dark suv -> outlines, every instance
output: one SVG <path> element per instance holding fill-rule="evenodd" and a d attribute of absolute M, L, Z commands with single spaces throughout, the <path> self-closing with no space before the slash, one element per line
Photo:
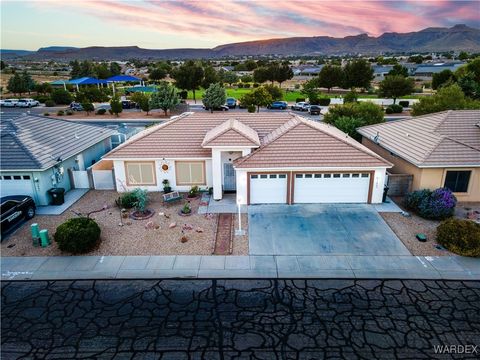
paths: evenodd
<path fill-rule="evenodd" d="M 16 195 L 14 196 L 6 196 L 1 198 L 0 211 L 0 229 L 2 235 L 12 228 L 16 224 L 24 219 L 28 220 L 34 217 L 36 208 L 34 201 L 30 196 L 22 195 Z"/>

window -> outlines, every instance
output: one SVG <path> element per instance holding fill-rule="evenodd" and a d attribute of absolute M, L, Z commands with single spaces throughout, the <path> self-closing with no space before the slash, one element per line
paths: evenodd
<path fill-rule="evenodd" d="M 276 179 L 277 177 L 277 175 L 270 175 L 270 179 Z"/>
<path fill-rule="evenodd" d="M 285 179 L 286 177 L 286 175 L 284 174 L 279 174 L 278 178 L 279 177 L 281 179 Z"/>
<path fill-rule="evenodd" d="M 23 178 L 23 180 L 30 180 L 30 176 L 26 175 L 24 175 Z"/>
<path fill-rule="evenodd" d="M 350 176 L 350 174 L 342 174 L 342 177 L 345 178 L 349 178 Z"/>
<path fill-rule="evenodd" d="M 257 179 L 258 177 L 258 175 L 251 175 L 251 179 Z"/>
<path fill-rule="evenodd" d="M 155 171 L 154 162 L 125 162 L 126 175 L 127 181 L 127 185 L 156 185 Z"/>
<path fill-rule="evenodd" d="M 311 174 L 305 174 L 305 178 L 312 178 L 313 175 Z"/>
<path fill-rule="evenodd" d="M 297 174 L 296 173 L 295 178 L 303 178 L 303 174 Z"/>
<path fill-rule="evenodd" d="M 322 174 L 316 174 L 315 173 L 314 178 L 321 178 L 322 176 Z"/>
<path fill-rule="evenodd" d="M 176 166 L 176 185 L 206 185 L 205 174 L 205 163 L 202 161 L 194 161 L 190 162 L 179 161 L 175 162 Z"/>
<path fill-rule="evenodd" d="M 453 192 L 467 192 L 468 188 L 471 171 L 447 171 L 446 174 L 444 186 L 448 188 Z"/>
<path fill-rule="evenodd" d="M 352 178 L 359 178 L 360 174 L 354 173 L 356 174 L 352 174 Z"/>
<path fill-rule="evenodd" d="M 13 176 L 14 180 L 21 180 L 21 176 L 19 175 L 15 175 Z"/>
<path fill-rule="evenodd" d="M 10 180 L 13 178 L 9 175 L 5 175 L 7 176 L 3 176 L 3 179 L 6 180 Z"/>
<path fill-rule="evenodd" d="M 333 177 L 336 178 L 340 178 L 340 174 L 333 174 Z"/>
<path fill-rule="evenodd" d="M 368 178 L 369 176 L 369 174 L 365 173 L 361 174 L 361 177 L 364 178 Z"/>
<path fill-rule="evenodd" d="M 269 178 L 268 177 L 268 175 L 260 175 L 260 178 L 263 179 Z"/>
<path fill-rule="evenodd" d="M 327 178 L 331 178 L 331 174 L 324 174 L 324 176 L 322 177 Z"/>

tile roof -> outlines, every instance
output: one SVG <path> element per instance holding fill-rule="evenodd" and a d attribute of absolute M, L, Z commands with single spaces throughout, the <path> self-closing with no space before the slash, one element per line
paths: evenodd
<path fill-rule="evenodd" d="M 382 147 L 411 163 L 419 167 L 430 167 L 461 166 L 465 165 L 474 166 L 480 166 L 480 129 L 478 125 L 480 117 L 480 110 L 451 110 L 418 117 L 363 127 L 356 130 L 363 136 L 373 141 L 378 134 L 376 142 Z"/>
<path fill-rule="evenodd" d="M 55 165 L 58 158 L 66 159 L 77 154 L 86 149 L 111 136 L 115 131 L 103 127 L 92 125 L 86 125 L 68 121 L 36 116 L 21 116 L 5 120 L 2 116 L 0 124 L 0 170 L 43 170 Z"/>
<path fill-rule="evenodd" d="M 296 116 L 267 136 L 259 149 L 244 157 L 234 161 L 234 167 L 239 168 L 280 168 L 287 167 L 291 168 L 300 167 L 355 167 L 359 168 L 372 167 L 392 167 L 390 163 L 333 126 L 307 119 L 300 116 Z"/>
<path fill-rule="evenodd" d="M 249 146 L 256 147 L 260 146 L 260 140 L 257 132 L 250 127 L 235 119 L 228 119 L 228 120 L 210 130 L 206 134 L 202 144 L 203 147 L 208 146 L 229 146 L 233 145 L 242 146 Z"/>

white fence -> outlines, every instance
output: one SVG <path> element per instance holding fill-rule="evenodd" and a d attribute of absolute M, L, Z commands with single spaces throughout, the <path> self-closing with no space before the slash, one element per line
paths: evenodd
<path fill-rule="evenodd" d="M 92 170 L 92 175 L 94 188 L 100 190 L 114 190 L 115 188 L 114 178 L 113 174 L 113 170 Z"/>
<path fill-rule="evenodd" d="M 75 170 L 71 172 L 73 177 L 74 188 L 80 189 L 85 188 L 90 188 L 89 176 L 87 171 L 81 171 Z"/>

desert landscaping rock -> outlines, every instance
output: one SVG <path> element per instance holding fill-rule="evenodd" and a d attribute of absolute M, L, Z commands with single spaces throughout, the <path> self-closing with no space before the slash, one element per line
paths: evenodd
<path fill-rule="evenodd" d="M 188 231 L 188 242 L 183 243 L 179 240 L 186 234 L 182 234 L 182 227 L 176 224 L 185 224 L 185 218 L 178 216 L 177 212 L 181 205 L 163 205 L 161 193 L 150 193 L 150 208 L 157 212 L 163 212 L 170 215 L 170 220 L 165 217 L 156 217 L 153 223 L 154 229 L 145 229 L 147 221 L 137 220 L 123 221 L 124 226 L 118 226 L 122 219 L 120 210 L 114 203 L 119 194 L 114 191 L 103 191 L 91 190 L 68 210 L 59 216 L 37 216 L 25 224 L 0 244 L 2 256 L 64 256 L 69 254 L 61 252 L 53 240 L 53 236 L 58 225 L 70 218 L 77 216 L 72 212 L 87 213 L 93 209 L 101 208 L 104 204 L 108 204 L 108 210 L 96 213 L 91 216 L 99 225 L 101 229 L 101 242 L 98 248 L 87 255 L 211 255 L 217 219 L 215 214 L 207 216 L 197 214 L 199 199 L 191 201 L 192 215 L 188 219 L 188 223 L 193 229 L 202 228 L 204 232 Z M 35 222 L 39 224 L 41 229 L 47 229 L 52 239 L 52 244 L 46 248 L 38 247 L 33 247 L 30 231 L 30 225 Z M 248 240 L 242 240 L 236 245 L 235 254 L 248 255 Z M 155 229 L 156 224 L 159 228 Z"/>

